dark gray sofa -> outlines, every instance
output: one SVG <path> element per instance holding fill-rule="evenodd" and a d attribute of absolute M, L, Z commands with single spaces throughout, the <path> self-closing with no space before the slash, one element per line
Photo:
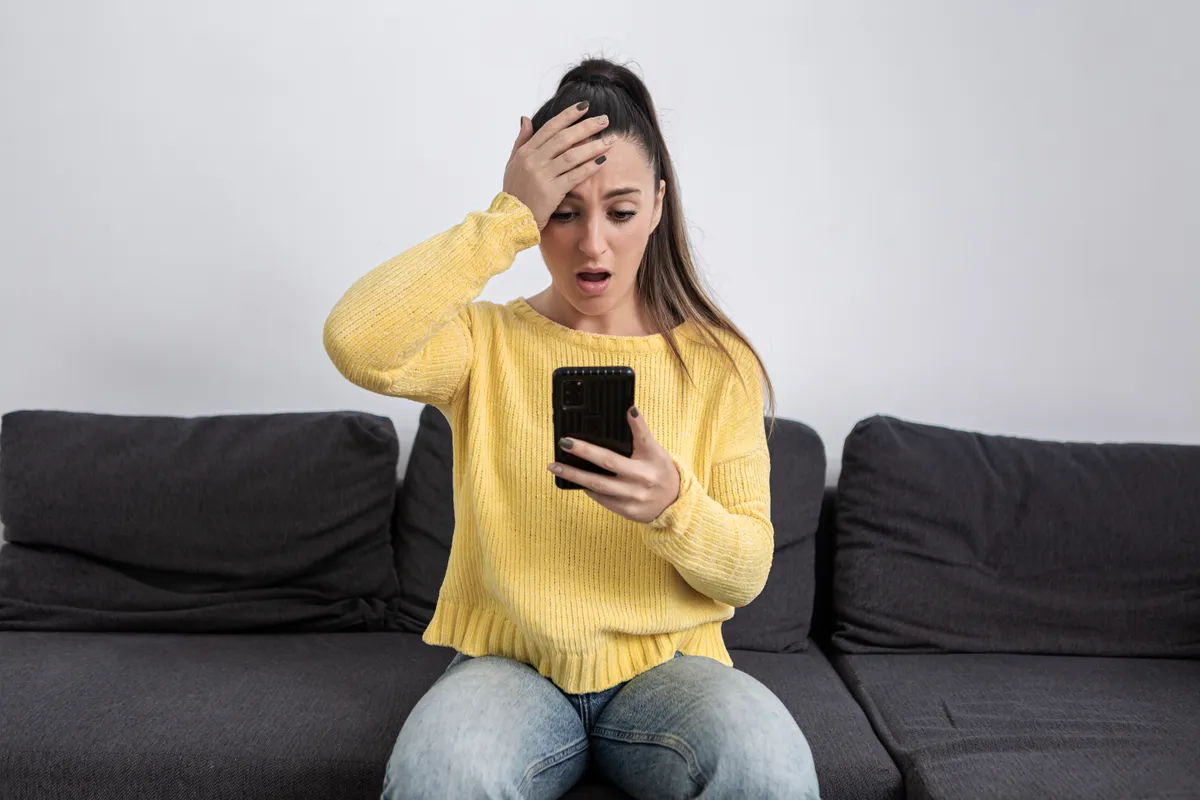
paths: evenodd
<path fill-rule="evenodd" d="M 7 542 L 0 553 L 0 798 L 378 798 L 386 758 L 405 717 L 453 654 L 421 643 L 419 633 L 432 611 L 452 529 L 449 429 L 439 412 L 427 407 L 397 492 L 398 441 L 388 419 L 358 413 L 247 415 L 186 420 L 40 412 L 11 412 L 0 422 L 0 514 Z M 725 626 L 735 664 L 769 686 L 793 713 L 810 741 L 825 798 L 1200 797 L 1200 447 L 1066 445 L 982 436 L 879 417 L 861 422 L 847 440 L 839 490 L 826 490 L 822 442 L 807 426 L 781 419 L 771 441 L 776 557 L 765 592 Z M 622 797 L 590 775 L 571 797 Z"/>

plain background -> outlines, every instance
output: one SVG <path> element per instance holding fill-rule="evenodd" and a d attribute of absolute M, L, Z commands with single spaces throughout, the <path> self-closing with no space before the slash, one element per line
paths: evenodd
<path fill-rule="evenodd" d="M 357 389 L 338 374 L 321 346 L 324 317 L 351 283 L 377 264 L 486 207 L 497 192 L 522 113 L 531 116 L 570 66 L 588 54 L 630 61 L 656 98 L 699 262 L 723 304 L 759 348 L 776 383 L 780 414 L 812 424 L 826 443 L 835 477 L 842 440 L 857 419 L 879 412 L 951 426 L 1044 438 L 1200 442 L 1200 47 L 1200 2 L 1095 0 L 670 3 L 149 2 L 4 2 L 0 3 L 0 409 L 49 408 L 128 414 L 194 415 L 354 408 L 391 416 L 399 428 L 406 458 L 419 406 Z M 539 291 L 548 280 L 536 246 L 487 287 L 483 299 L 502 301 Z"/>

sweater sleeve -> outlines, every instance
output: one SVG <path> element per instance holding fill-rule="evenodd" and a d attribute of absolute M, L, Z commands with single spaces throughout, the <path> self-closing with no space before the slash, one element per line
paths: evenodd
<path fill-rule="evenodd" d="M 764 406 L 760 382 L 747 379 L 747 387 L 734 375 L 726 396 L 718 430 L 722 431 L 707 490 L 691 469 L 672 455 L 680 475 L 680 494 L 676 501 L 648 525 L 648 547 L 672 563 L 690 586 L 710 598 L 737 608 L 746 605 L 762 591 L 773 559 L 774 531 L 770 516 L 770 459 L 764 427 Z"/>
<path fill-rule="evenodd" d="M 518 252 L 540 242 L 540 232 L 531 210 L 513 195 L 500 191 L 485 211 L 471 211 L 464 221 L 399 254 L 359 278 L 337 302 L 325 322 L 323 336 L 325 350 L 340 373 L 352 383 L 376 393 L 407 398 L 444 407 L 450 405 L 467 379 L 473 354 L 470 303 L 478 297 L 489 279 L 510 267 Z"/>

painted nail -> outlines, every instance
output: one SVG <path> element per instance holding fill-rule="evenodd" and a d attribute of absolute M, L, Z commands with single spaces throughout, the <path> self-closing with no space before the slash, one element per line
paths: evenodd
<path fill-rule="evenodd" d="M 602 164 L 607 160 L 607 155 L 601 155 L 601 156 L 594 160 L 597 165 Z"/>
<path fill-rule="evenodd" d="M 568 438 L 562 438 L 559 443 L 562 448 L 568 450 L 572 448 L 574 443 L 572 439 Z"/>
<path fill-rule="evenodd" d="M 634 407 L 631 408 L 631 416 L 635 418 L 639 416 L 639 412 L 635 405 Z"/>
<path fill-rule="evenodd" d="M 581 111 L 585 111 L 589 106 L 589 101 L 584 100 L 580 102 L 576 105 L 576 108 Z"/>

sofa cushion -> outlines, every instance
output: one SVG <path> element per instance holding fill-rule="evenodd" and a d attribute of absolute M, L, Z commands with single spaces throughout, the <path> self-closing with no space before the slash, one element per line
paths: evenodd
<path fill-rule="evenodd" d="M 15 797 L 71 797 L 82 786 L 93 800 L 186 796 L 195 800 L 237 797 L 276 797 L 348 800 L 378 798 L 387 761 L 404 720 L 454 656 L 451 650 L 426 646 L 417 635 L 369 633 L 346 636 L 335 633 L 238 635 L 113 633 L 0 632 L 0 719 L 6 724 L 0 740 L 0 769 L 8 794 Z M 862 800 L 902 797 L 899 772 L 871 731 L 867 719 L 820 651 L 813 646 L 806 653 L 782 655 L 734 651 L 733 660 L 779 695 L 804 730 L 813 751 L 823 796 Z M 618 798 L 626 796 L 592 773 L 566 796 L 573 798 Z"/>
<path fill-rule="evenodd" d="M 847 652 L 997 652 L 1178 657 L 1200 656 L 1200 446 L 1065 443 L 972 433 L 875 416 L 859 423 L 846 440 L 837 498 L 834 589 L 834 645 Z"/>
<path fill-rule="evenodd" d="M 846 655 L 834 659 L 902 770 L 908 797 L 954 800 L 961 798 L 1055 798 L 1087 800 L 1195 797 L 1200 777 L 1200 662 L 1183 660 L 986 654 L 940 655 Z"/>
<path fill-rule="evenodd" d="M 843 800 L 898 800 L 904 797 L 904 787 L 899 770 L 875 734 L 866 715 L 820 648 L 812 643 L 803 653 L 780 654 L 734 650 L 731 654 L 735 667 L 753 676 L 780 698 L 796 720 L 810 745 L 817 771 L 821 797 Z"/>
<path fill-rule="evenodd" d="M 127 416 L 50 411 L 17 411 L 4 415 L 0 432 L 0 511 L 8 544 L 0 552 L 0 629 L 100 631 L 212 631 L 362 629 L 386 627 L 398 589 L 392 563 L 389 523 L 395 501 L 398 442 L 390 419 L 354 412 L 237 415 L 195 418 Z"/>
<path fill-rule="evenodd" d="M 400 626 L 408 632 L 422 633 L 432 618 L 449 559 L 450 545 L 455 524 L 452 467 L 452 438 L 450 426 L 442 412 L 433 406 L 427 404 L 420 413 L 418 429 L 414 438 L 397 503 L 393 532 L 393 547 L 399 584 Z"/>
<path fill-rule="evenodd" d="M 774 528 L 774 555 L 768 579 L 760 595 L 746 606 L 736 609 L 733 617 L 722 625 L 723 638 L 728 648 L 778 653 L 800 652 L 806 649 L 813 614 L 815 537 L 826 479 L 826 458 L 822 441 L 812 428 L 797 421 L 778 418 L 768 442 L 771 458 L 770 490 L 772 523 Z"/>
<path fill-rule="evenodd" d="M 0 636 L 0 719 L 5 723 L 0 743 L 0 768 L 6 797 L 71 797 L 84 788 L 92 800 L 127 800 L 132 797 L 185 797 L 197 800 L 236 798 L 379 799 L 386 764 L 397 735 L 412 708 L 447 665 L 454 652 L 426 645 L 415 636 L 389 632 L 230 635 L 115 633 L 3 632 Z"/>
<path fill-rule="evenodd" d="M 736 610 L 734 617 L 722 625 L 727 647 L 772 652 L 799 652 L 806 648 L 813 603 L 814 538 L 824 490 L 826 461 L 822 441 L 808 425 L 780 418 L 770 439 L 772 518 L 775 530 L 775 550 L 771 573 L 761 594 L 751 604 Z M 405 630 L 422 632 L 432 617 L 447 565 L 454 526 L 451 428 L 442 412 L 429 405 L 423 409 L 399 500 L 394 542 L 401 593 L 400 607 Z"/>

